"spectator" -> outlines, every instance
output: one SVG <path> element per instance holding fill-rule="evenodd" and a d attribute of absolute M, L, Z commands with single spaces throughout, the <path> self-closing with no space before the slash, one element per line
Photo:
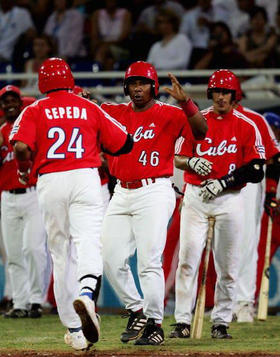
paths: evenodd
<path fill-rule="evenodd" d="M 207 69 L 230 68 L 246 68 L 248 64 L 245 58 L 238 50 L 233 42 L 231 33 L 229 27 L 225 23 L 221 22 L 215 22 L 211 30 L 211 33 L 208 48 L 208 52 L 194 65 L 195 69 Z"/>
<path fill-rule="evenodd" d="M 158 30 L 156 26 L 156 18 L 161 9 L 168 9 L 173 11 L 181 19 L 185 11 L 182 5 L 176 2 L 167 0 L 154 0 L 153 2 L 154 4 L 146 8 L 141 12 L 137 22 L 133 36 L 132 44 L 131 49 L 132 57 L 136 60 L 142 59 L 146 59 L 150 48 L 153 43 L 159 40 Z M 137 43 L 137 46 L 134 44 Z"/>
<path fill-rule="evenodd" d="M 275 32 L 267 27 L 268 20 L 266 10 L 262 7 L 256 7 L 250 12 L 250 27 L 248 31 L 241 37 L 238 43 L 240 52 L 244 55 L 249 64 L 250 67 L 260 68 L 265 67 L 270 67 L 274 65 L 275 59 L 274 51 L 276 46 L 277 38 Z"/>
<path fill-rule="evenodd" d="M 191 44 L 188 38 L 183 34 L 178 33 L 179 29 L 180 19 L 175 13 L 170 10 L 166 9 L 162 9 L 158 14 L 156 22 L 159 32 L 162 37 L 161 41 L 159 41 L 153 44 L 149 52 L 147 61 L 151 63 L 155 66 L 157 70 L 186 69 L 188 65 L 191 53 Z"/>
<path fill-rule="evenodd" d="M 233 10 L 232 15 L 229 19 L 229 20 L 228 24 L 231 30 L 232 34 L 234 38 L 237 38 L 244 34 L 249 28 L 250 24 L 250 19 L 249 14 L 252 9 L 254 6 L 254 0 L 236 0 L 236 6 Z"/>
<path fill-rule="evenodd" d="M 112 65 L 108 66 L 109 61 L 106 63 L 107 58 L 112 58 L 116 61 L 129 58 L 129 52 L 127 48 L 128 43 L 127 42 L 131 29 L 131 14 L 127 9 L 118 7 L 118 0 L 106 0 L 106 7 L 95 11 L 92 16 L 91 23 L 92 28 L 91 31 L 91 51 L 96 61 L 100 62 L 104 69 L 111 69 Z"/>
<path fill-rule="evenodd" d="M 85 49 L 83 45 L 84 17 L 78 10 L 71 8 L 72 1 L 62 0 L 54 0 L 54 10 L 47 20 L 44 32 L 55 39 L 57 46 L 58 52 L 58 56 L 66 59 L 76 57 L 81 57 L 85 56 Z"/>
<path fill-rule="evenodd" d="M 0 19 L 0 61 L 11 61 L 13 56 L 14 48 L 18 40 L 23 36 L 25 37 L 26 41 L 32 38 L 35 34 L 35 29 L 29 12 L 25 9 L 17 7 L 14 0 L 1 0 Z"/>
<path fill-rule="evenodd" d="M 207 48 L 210 35 L 210 26 L 212 22 L 219 21 L 227 21 L 228 13 L 222 6 L 218 5 L 212 5 L 212 0 L 198 0 L 198 5 L 194 9 L 189 11 L 184 15 L 181 23 L 180 32 L 188 36 L 194 46 L 192 56 L 191 63 L 196 63 L 201 56 L 207 52 Z"/>
<path fill-rule="evenodd" d="M 46 34 L 42 34 L 34 38 L 33 43 L 33 57 L 31 58 L 25 63 L 24 70 L 25 73 L 38 73 L 39 69 L 46 58 L 54 56 L 54 44 L 52 38 Z M 38 82 L 36 78 L 24 80 L 21 87 L 26 87 L 30 89 L 37 89 Z"/>

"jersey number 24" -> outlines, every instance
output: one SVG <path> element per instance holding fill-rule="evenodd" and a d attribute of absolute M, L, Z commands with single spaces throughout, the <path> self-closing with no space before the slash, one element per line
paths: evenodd
<path fill-rule="evenodd" d="M 51 139 L 57 139 L 49 149 L 47 153 L 47 158 L 50 159 L 64 159 L 66 155 L 65 153 L 58 153 L 57 151 L 64 143 L 66 139 L 66 135 L 64 130 L 62 128 L 58 127 L 53 127 L 49 129 L 48 134 L 48 138 Z M 71 152 L 75 153 L 75 156 L 77 159 L 82 158 L 83 153 L 85 150 L 82 145 L 82 139 L 83 139 L 82 135 L 79 131 L 79 128 L 73 128 L 67 149 L 67 152 Z"/>

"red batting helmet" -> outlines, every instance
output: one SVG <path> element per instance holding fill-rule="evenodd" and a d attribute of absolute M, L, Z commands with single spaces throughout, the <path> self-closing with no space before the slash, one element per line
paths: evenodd
<path fill-rule="evenodd" d="M 73 89 L 74 85 L 74 79 L 71 70 L 69 66 L 62 58 L 49 58 L 43 62 L 39 70 L 39 84 L 38 82 L 39 89 L 43 94 L 54 90 L 61 89 Z"/>
<path fill-rule="evenodd" d="M 124 83 L 124 91 L 125 95 L 128 95 L 128 80 L 133 77 L 143 77 L 152 81 L 153 96 L 157 96 L 159 91 L 159 86 L 157 73 L 155 67 L 151 64 L 147 62 L 142 61 L 139 61 L 132 63 L 128 68 L 125 74 Z"/>
<path fill-rule="evenodd" d="M 234 73 L 226 69 L 222 69 L 214 72 L 209 79 L 208 84 L 207 95 L 208 99 L 212 99 L 212 94 L 213 90 L 217 88 L 224 89 L 228 90 L 232 92 L 232 100 L 235 100 L 238 89 L 240 85 L 238 80 Z"/>

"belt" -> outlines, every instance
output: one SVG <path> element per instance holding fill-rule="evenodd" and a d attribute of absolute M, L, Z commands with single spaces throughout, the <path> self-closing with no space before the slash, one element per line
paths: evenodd
<path fill-rule="evenodd" d="M 9 193 L 16 194 L 23 194 L 25 193 L 34 191 L 36 188 L 36 186 L 31 186 L 33 187 L 23 188 L 19 188 L 8 190 Z"/>
<path fill-rule="evenodd" d="M 144 178 L 146 179 L 137 180 L 129 182 L 121 181 L 119 181 L 120 186 L 127 189 L 135 189 L 140 188 L 142 187 L 156 182 L 156 178 Z"/>

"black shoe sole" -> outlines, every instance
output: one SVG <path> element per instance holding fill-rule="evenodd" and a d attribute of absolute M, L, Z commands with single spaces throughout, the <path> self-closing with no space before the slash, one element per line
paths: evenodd
<path fill-rule="evenodd" d="M 132 341 L 138 339 L 145 328 L 145 327 L 144 325 L 143 329 L 139 330 L 139 333 L 137 335 L 130 338 L 123 338 L 122 335 L 120 339 L 121 341 L 121 342 L 125 343 L 129 343 L 127 342 Z"/>
<path fill-rule="evenodd" d="M 81 320 L 82 324 L 82 330 L 85 337 L 90 343 L 95 343 L 99 340 L 99 336 L 98 331 L 90 316 L 89 315 L 85 306 L 81 301 L 74 301 L 73 305 L 76 312 L 79 316 Z"/>

